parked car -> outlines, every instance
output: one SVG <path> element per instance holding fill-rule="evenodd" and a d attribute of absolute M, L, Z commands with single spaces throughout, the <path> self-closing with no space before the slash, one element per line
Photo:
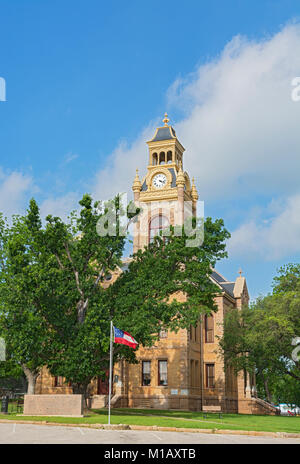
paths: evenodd
<path fill-rule="evenodd" d="M 300 407 L 299 407 L 295 405 L 290 405 L 283 403 L 282 403 L 277 406 L 276 407 L 280 410 L 280 414 L 282 415 L 289 416 L 293 416 L 300 415 Z"/>

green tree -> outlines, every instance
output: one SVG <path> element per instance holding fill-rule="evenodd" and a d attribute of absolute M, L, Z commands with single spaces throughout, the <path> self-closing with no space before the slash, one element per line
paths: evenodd
<path fill-rule="evenodd" d="M 180 237 L 174 236 L 174 229 L 166 242 L 159 236 L 146 248 L 137 252 L 127 269 L 106 290 L 102 285 L 106 275 L 113 272 L 121 263 L 121 258 L 125 244 L 125 236 L 99 236 L 96 232 L 97 223 L 104 213 L 99 213 L 98 205 L 92 203 L 92 199 L 86 195 L 80 203 L 81 209 L 79 218 L 74 217 L 70 224 L 64 224 L 60 219 L 48 217 L 44 241 L 57 260 L 59 270 L 67 276 L 66 281 L 73 282 L 73 287 L 66 288 L 64 293 L 68 301 L 73 302 L 72 306 L 64 305 L 59 311 L 65 311 L 63 319 L 71 331 L 65 333 L 57 345 L 56 356 L 47 364 L 53 374 L 63 376 L 72 383 L 74 391 L 86 394 L 87 387 L 93 377 L 103 375 L 108 368 L 109 352 L 109 321 L 113 319 L 114 325 L 124 330 L 129 330 L 141 345 L 151 346 L 163 327 L 175 330 L 196 323 L 201 313 L 215 311 L 214 298 L 218 288 L 208 279 L 216 260 L 226 256 L 224 241 L 230 236 L 224 227 L 223 221 L 207 219 L 205 225 L 205 239 L 202 247 L 190 248 L 185 246 L 187 238 L 184 234 Z M 135 361 L 135 352 L 123 346 L 117 346 L 114 351 L 114 362 L 120 359 Z M 120 207 L 120 203 L 118 199 L 113 202 L 116 213 L 115 231 L 120 229 L 120 216 L 126 214 Z M 181 303 L 175 299 L 170 302 L 169 297 L 177 292 L 183 292 L 187 297 L 186 302 Z M 44 315 L 47 320 L 57 316 L 57 314 Z"/>
<path fill-rule="evenodd" d="M 26 383 L 24 373 L 20 365 L 17 363 L 7 354 L 6 361 L 0 361 L 0 397 L 7 391 L 19 391 L 23 393 L 25 391 Z"/>
<path fill-rule="evenodd" d="M 244 369 L 257 374 L 258 380 L 263 386 L 266 398 L 272 402 L 276 379 L 294 379 L 285 383 L 287 388 L 296 382 L 300 383 L 300 359 L 292 355 L 294 351 L 293 340 L 300 335 L 300 278 L 299 265 L 289 265 L 280 269 L 279 274 L 274 280 L 273 293 L 265 297 L 261 297 L 248 308 L 244 308 L 240 311 L 232 310 L 225 317 L 223 337 L 220 341 L 220 347 L 227 364 L 232 365 L 236 371 Z"/>
<path fill-rule="evenodd" d="M 12 362 L 21 366 L 28 381 L 28 393 L 34 393 L 36 380 L 42 366 L 47 364 L 52 348 L 52 337 L 48 327 L 39 310 L 42 303 L 40 299 L 41 293 L 47 294 L 47 305 L 51 305 L 51 286 L 45 284 L 46 276 L 53 286 L 55 282 L 50 278 L 48 271 L 50 267 L 46 257 L 38 251 L 37 236 L 41 228 L 36 202 L 31 201 L 30 208 L 24 217 L 14 217 L 11 226 L 0 216 L 0 292 L 1 296 L 0 307 L 0 332 L 6 343 L 7 352 L 10 353 Z"/>
<path fill-rule="evenodd" d="M 79 214 L 71 213 L 69 220 L 64 222 L 60 218 L 48 216 L 43 228 L 37 204 L 32 199 L 26 217 L 15 219 L 12 227 L 3 226 L 1 281 L 3 291 L 1 320 L 10 352 L 22 366 L 29 382 L 29 391 L 34 391 L 35 380 L 42 366 L 47 365 L 53 375 L 65 376 L 67 382 L 72 382 L 73 392 L 86 394 L 88 385 L 95 376 L 103 375 L 108 367 L 109 353 L 109 326 L 112 318 L 115 326 L 131 332 L 141 345 L 152 346 L 162 328 L 176 330 L 196 324 L 201 314 L 217 310 L 213 299 L 218 290 L 208 277 L 217 260 L 226 256 L 225 241 L 229 237 L 222 220 L 212 221 L 209 217 L 204 224 L 204 243 L 199 247 L 186 247 L 186 234 L 177 237 L 173 228 L 167 242 L 159 235 L 146 249 L 137 251 L 127 269 L 108 288 L 104 289 L 105 276 L 123 266 L 121 260 L 126 241 L 126 230 L 136 214 L 123 210 L 119 196 L 105 205 L 94 204 L 90 195 L 85 195 L 80 202 Z M 114 350 L 114 361 L 125 359 L 135 363 L 135 351 L 121 345 Z M 112 230 L 112 234 L 97 234 L 99 221 Z M 181 292 L 185 294 L 186 301 L 180 302 L 176 295 Z M 113 210 L 113 220 L 106 215 Z"/>

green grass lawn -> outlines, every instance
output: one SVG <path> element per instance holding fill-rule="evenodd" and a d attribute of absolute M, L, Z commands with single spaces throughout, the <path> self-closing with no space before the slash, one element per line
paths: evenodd
<path fill-rule="evenodd" d="M 270 416 L 238 415 L 239 414 L 223 414 L 221 419 L 218 414 L 208 413 L 205 418 L 202 412 L 169 411 L 163 410 L 120 409 L 112 409 L 111 424 L 121 424 L 168 427 L 187 428 L 212 429 L 218 430 L 223 429 L 238 430 L 279 432 L 300 433 L 300 417 Z M 107 424 L 108 420 L 107 415 L 107 410 L 103 409 L 89 411 L 85 417 L 81 418 L 47 417 L 27 417 L 17 416 L 15 412 L 5 415 L 0 415 L 0 419 L 7 419 L 15 421 L 20 420 L 31 420 L 73 424 Z"/>

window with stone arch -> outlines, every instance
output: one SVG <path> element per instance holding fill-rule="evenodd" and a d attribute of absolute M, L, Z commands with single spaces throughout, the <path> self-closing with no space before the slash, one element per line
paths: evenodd
<path fill-rule="evenodd" d="M 172 151 L 168 151 L 167 154 L 167 164 L 171 164 L 173 162 L 173 158 Z"/>
<path fill-rule="evenodd" d="M 156 165 L 158 164 L 158 155 L 157 153 L 153 153 L 152 160 L 153 158 L 153 163 L 151 164 Z"/>
<path fill-rule="evenodd" d="M 169 220 L 164 216 L 160 214 L 161 215 L 154 216 L 151 220 L 149 224 L 149 243 L 153 243 L 154 237 L 159 235 L 161 230 L 165 229 L 170 226 L 169 225 Z M 164 242 L 166 238 L 167 237 L 164 237 Z"/>
<path fill-rule="evenodd" d="M 160 152 L 159 159 L 159 164 L 161 165 L 166 163 L 165 154 L 165 152 Z"/>

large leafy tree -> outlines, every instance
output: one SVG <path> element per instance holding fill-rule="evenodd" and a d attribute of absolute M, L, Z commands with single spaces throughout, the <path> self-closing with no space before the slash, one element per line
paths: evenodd
<path fill-rule="evenodd" d="M 19 392 L 24 393 L 26 386 L 26 379 L 23 371 L 21 367 L 15 360 L 10 357 L 9 353 L 6 353 L 6 361 L 0 361 L 0 396 L 4 395 L 7 391 L 14 392 Z"/>
<path fill-rule="evenodd" d="M 275 386 L 278 379 L 286 379 L 286 391 L 287 397 L 289 387 L 297 390 L 296 384 L 300 382 L 300 359 L 295 353 L 295 347 L 292 343 L 300 335 L 300 265 L 289 265 L 280 269 L 279 274 L 274 280 L 273 293 L 265 297 L 258 298 L 256 302 L 248 308 L 244 308 L 240 311 L 234 310 L 230 311 L 225 318 L 224 335 L 220 342 L 221 351 L 227 363 L 233 366 L 237 370 L 245 369 L 251 372 L 256 372 L 259 384 L 263 386 L 266 398 L 271 401 L 274 396 Z"/>
<path fill-rule="evenodd" d="M 45 304 L 48 308 L 53 302 L 53 289 L 57 279 L 51 273 L 52 267 L 48 256 L 41 252 L 37 239 L 37 233 L 41 227 L 35 202 L 31 202 L 27 215 L 23 217 L 14 217 L 10 226 L 1 216 L 0 221 L 0 289 L 1 293 L 0 310 L 0 335 L 5 339 L 7 351 L 10 355 L 10 361 L 5 362 L 21 366 L 28 381 L 28 393 L 34 393 L 36 379 L 41 369 L 47 362 L 52 352 L 52 333 L 42 315 L 40 308 Z"/>
<path fill-rule="evenodd" d="M 163 327 L 175 330 L 196 323 L 201 313 L 215 311 L 214 298 L 217 289 L 208 277 L 216 260 L 226 256 L 224 241 L 230 236 L 224 227 L 222 219 L 214 222 L 208 218 L 205 224 L 205 238 L 202 246 L 195 248 L 186 247 L 186 235 L 174 236 L 174 229 L 166 242 L 162 237 L 158 237 L 146 248 L 137 252 L 126 270 L 106 289 L 102 284 L 106 275 L 122 267 L 120 259 L 125 245 L 125 236 L 118 236 L 121 215 L 127 213 L 121 209 L 119 198 L 114 201 L 116 223 L 113 229 L 117 232 L 116 236 L 98 236 L 96 229 L 98 222 L 102 217 L 97 204 L 93 204 L 90 196 L 85 196 L 80 203 L 82 207 L 79 218 L 74 218 L 71 225 L 64 224 L 60 219 L 49 217 L 45 234 L 47 245 L 56 258 L 59 268 L 73 283 L 72 295 L 69 300 L 74 302 L 72 308 L 64 307 L 69 315 L 71 332 L 61 340 L 61 344 L 56 356 L 49 363 L 50 370 L 57 375 L 61 375 L 72 382 L 74 391 L 85 393 L 92 378 L 104 374 L 108 366 L 109 354 L 109 324 L 112 319 L 115 326 L 131 332 L 141 345 L 151 346 Z M 135 353 L 126 347 L 118 346 L 114 351 L 114 363 L 119 359 L 135 360 Z M 176 298 L 170 301 L 170 296 L 182 291 L 187 297 L 186 302 L 179 302 Z"/>
<path fill-rule="evenodd" d="M 27 215 L 21 222 L 29 238 L 19 237 L 20 247 L 16 257 L 22 262 L 30 249 L 31 259 L 12 273 L 13 261 L 4 260 L 6 292 L 4 318 L 6 324 L 15 317 L 16 307 L 21 317 L 26 318 L 22 325 L 25 331 L 29 311 L 31 319 L 27 335 L 19 330 L 20 324 L 11 326 L 16 339 L 22 335 L 24 345 L 34 348 L 28 354 L 27 367 L 36 353 L 41 355 L 32 368 L 38 371 L 42 365 L 47 365 L 53 375 L 65 376 L 67 382 L 72 382 L 74 392 L 86 393 L 88 385 L 93 377 L 104 374 L 108 366 L 109 352 L 109 326 L 112 319 L 115 326 L 131 332 L 141 345 L 151 346 L 162 328 L 176 330 L 196 323 L 201 315 L 215 310 L 214 297 L 218 290 L 208 277 L 217 260 L 226 256 L 225 241 L 229 237 L 222 220 L 213 221 L 208 218 L 204 225 L 204 241 L 201 247 L 186 247 L 186 235 L 175 236 L 173 229 L 166 242 L 160 235 L 146 248 L 137 252 L 126 270 L 107 289 L 103 284 L 108 273 L 118 271 L 122 266 L 121 260 L 126 240 L 125 232 L 133 214 L 124 211 L 118 197 L 101 208 L 86 194 L 80 202 L 80 214 L 71 214 L 68 222 L 48 215 L 45 227 L 42 227 L 37 205 L 32 199 Z M 135 362 L 135 351 L 120 345 L 114 351 L 114 363 L 120 358 Z M 109 209 L 114 211 L 112 223 L 108 224 L 114 234 L 97 234 L 99 221 L 104 222 Z M 16 277 L 21 282 L 19 296 L 27 289 L 28 304 L 25 309 L 23 303 L 12 298 Z M 17 342 L 10 349 L 20 359 Z M 186 298 L 183 303 L 175 296 L 184 293 Z M 23 282 L 22 275 L 25 268 L 29 278 Z"/>

